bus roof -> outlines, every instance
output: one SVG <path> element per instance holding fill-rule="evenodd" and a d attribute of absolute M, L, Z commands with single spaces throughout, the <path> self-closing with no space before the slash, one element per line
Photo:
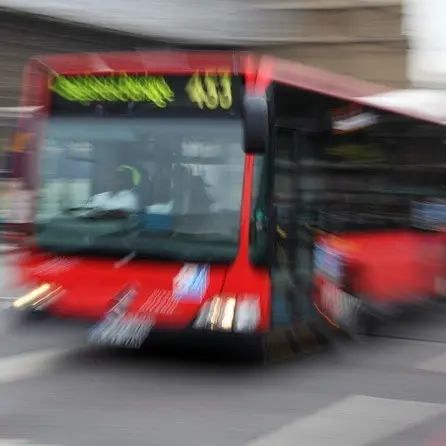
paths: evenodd
<path fill-rule="evenodd" d="M 246 53 L 241 52 L 223 51 L 155 51 L 132 52 L 88 53 L 61 55 L 49 55 L 33 58 L 32 62 L 44 67 L 49 73 L 64 75 L 74 75 L 105 74 L 115 72 L 127 72 L 142 73 L 146 72 L 179 73 L 184 73 L 199 69 L 204 69 L 210 66 L 220 69 L 233 69 L 238 70 L 241 59 Z"/>
<path fill-rule="evenodd" d="M 359 80 L 352 77 L 337 74 L 290 61 L 275 59 L 272 77 L 275 81 L 299 88 L 357 103 L 361 105 L 368 106 L 437 124 L 446 125 L 446 92 L 427 90 L 393 90 L 388 87 Z"/>
<path fill-rule="evenodd" d="M 326 95 L 337 97 L 341 99 L 351 99 L 359 96 L 369 96 L 392 91 L 389 87 L 367 82 L 348 76 L 338 74 L 295 62 L 279 59 L 275 59 L 273 63 L 273 68 L 272 77 L 275 81 Z"/>

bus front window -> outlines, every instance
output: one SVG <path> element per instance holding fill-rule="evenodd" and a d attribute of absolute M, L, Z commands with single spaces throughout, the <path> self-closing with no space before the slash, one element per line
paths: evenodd
<path fill-rule="evenodd" d="M 244 158 L 242 147 L 243 136 L 241 120 L 225 118 L 157 118 L 153 119 L 120 117 L 53 117 L 48 120 L 46 132 L 40 154 L 40 199 L 37 210 L 38 240 L 43 248 L 59 252 L 90 252 L 94 254 L 116 255 L 127 254 L 131 251 L 141 256 L 169 258 L 188 261 L 229 261 L 236 257 L 239 234 Z"/>

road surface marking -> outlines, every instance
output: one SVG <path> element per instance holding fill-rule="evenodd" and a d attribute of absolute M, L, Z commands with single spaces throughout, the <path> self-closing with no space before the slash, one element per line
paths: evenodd
<path fill-rule="evenodd" d="M 4 252 L 8 252 L 13 251 L 18 249 L 18 247 L 16 245 L 12 244 L 0 243 L 0 253 Z"/>
<path fill-rule="evenodd" d="M 61 446 L 59 445 L 45 445 L 41 443 L 36 443 L 28 440 L 18 439 L 0 439 L 0 446 Z"/>
<path fill-rule="evenodd" d="M 18 439 L 0 439 L 0 446 L 61 446 L 59 445 L 45 445 L 41 443 L 36 443 L 28 440 Z"/>
<path fill-rule="evenodd" d="M 424 362 L 417 366 L 417 369 L 432 372 L 444 374 L 446 374 L 446 353 L 443 353 Z"/>
<path fill-rule="evenodd" d="M 0 304 L 3 303 L 9 303 L 14 301 L 15 299 L 15 297 L 7 296 L 0 296 Z"/>
<path fill-rule="evenodd" d="M 5 297 L 7 296 L 1 297 L 0 295 L 0 312 L 7 310 L 11 308 L 12 308 L 12 304 L 16 299 L 16 297 Z"/>
<path fill-rule="evenodd" d="M 55 349 L 50 349 L 30 353 L 26 353 L 8 357 L 0 358 L 0 384 L 5 383 L 9 383 L 42 375 L 53 370 L 60 360 L 67 354 L 67 350 Z"/>
<path fill-rule="evenodd" d="M 296 421 L 247 444 L 244 446 L 294 446 L 298 444 L 316 446 L 366 446 L 382 441 L 389 437 L 446 412 L 446 405 L 411 401 L 379 398 L 357 395 L 353 395 L 342 400 L 309 416 L 297 419 Z"/>

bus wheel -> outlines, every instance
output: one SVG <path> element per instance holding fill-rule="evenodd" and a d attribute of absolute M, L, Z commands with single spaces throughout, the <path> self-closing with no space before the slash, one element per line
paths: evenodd
<path fill-rule="evenodd" d="M 378 320 L 376 316 L 375 316 L 369 311 L 363 307 L 359 307 L 358 310 L 356 326 L 356 334 L 359 335 L 366 335 L 364 336 L 370 335 L 374 332 L 378 324 Z"/>
<path fill-rule="evenodd" d="M 317 340 L 319 345 L 323 348 L 331 349 L 334 345 L 333 339 L 334 337 L 334 330 L 331 328 L 318 326 L 314 328 L 314 330 L 315 336 Z"/>
<path fill-rule="evenodd" d="M 361 335 L 366 335 L 370 334 L 374 327 L 376 322 L 376 319 L 364 304 L 359 298 L 355 298 L 356 304 L 350 307 L 348 315 L 346 315 L 345 322 L 341 326 L 341 331 L 343 335 L 347 337 L 354 338 Z"/>
<path fill-rule="evenodd" d="M 244 359 L 249 361 L 266 363 L 268 360 L 266 335 L 253 335 L 252 337 L 248 336 L 239 342 L 237 349 L 242 357 Z"/>

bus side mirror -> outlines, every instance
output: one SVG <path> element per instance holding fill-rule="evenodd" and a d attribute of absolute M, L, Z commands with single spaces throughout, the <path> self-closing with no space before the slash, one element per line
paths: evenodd
<path fill-rule="evenodd" d="M 266 96 L 262 95 L 254 95 L 246 94 L 244 97 L 243 111 L 244 131 L 244 149 L 245 153 L 264 154 L 266 150 L 269 138 L 269 128 L 268 105 Z"/>

